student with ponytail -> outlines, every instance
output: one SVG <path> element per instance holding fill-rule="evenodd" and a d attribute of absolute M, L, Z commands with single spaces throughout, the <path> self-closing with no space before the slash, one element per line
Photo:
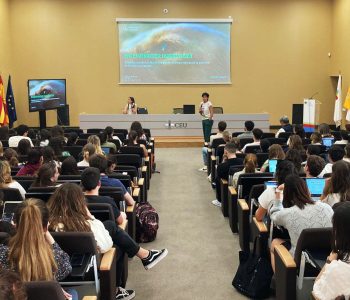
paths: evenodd
<path fill-rule="evenodd" d="M 34 281 L 44 281 L 61 280 L 68 276 L 72 270 L 69 257 L 59 246 L 54 240 L 48 230 L 49 211 L 43 201 L 36 199 L 29 199 L 19 204 L 14 217 L 14 221 L 17 231 L 15 235 L 11 237 L 7 246 L 0 244 L 0 269 L 11 270 L 18 272 L 21 280 L 25 282 Z M 71 298 L 71 295 L 65 293 L 66 298 Z"/>
<path fill-rule="evenodd" d="M 147 149 L 144 144 L 139 144 L 138 141 L 138 135 L 136 131 L 132 130 L 131 130 L 128 135 L 127 144 L 126 146 L 132 146 L 136 147 L 137 146 L 142 148 L 144 153 L 144 157 L 148 157 L 148 153 Z"/>
<path fill-rule="evenodd" d="M 96 150 L 95 146 L 93 144 L 89 143 L 87 143 L 83 148 L 83 160 L 77 163 L 78 167 L 89 167 L 89 158 L 93 155 L 95 154 Z"/>
<path fill-rule="evenodd" d="M 254 173 L 259 172 L 257 169 L 258 166 L 257 157 L 255 154 L 248 154 L 245 156 L 244 163 L 244 169 L 241 171 L 234 173 L 232 180 L 232 184 L 236 189 L 238 179 L 241 174 Z"/>

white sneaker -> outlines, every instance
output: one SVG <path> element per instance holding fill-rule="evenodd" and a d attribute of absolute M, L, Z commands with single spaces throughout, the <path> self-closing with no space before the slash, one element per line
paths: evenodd
<path fill-rule="evenodd" d="M 198 171 L 202 171 L 203 172 L 207 171 L 207 166 L 203 166 L 203 167 L 198 170 Z"/>
<path fill-rule="evenodd" d="M 218 207 L 221 207 L 221 202 L 220 202 L 216 199 L 212 201 L 212 204 Z"/>
<path fill-rule="evenodd" d="M 207 177 L 209 182 L 211 183 L 212 182 L 211 178 L 211 174 L 210 173 L 208 177 Z"/>

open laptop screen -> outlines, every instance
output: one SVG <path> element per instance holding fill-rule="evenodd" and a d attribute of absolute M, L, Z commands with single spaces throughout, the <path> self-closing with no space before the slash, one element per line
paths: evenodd
<path fill-rule="evenodd" d="M 311 196 L 318 197 L 322 195 L 325 184 L 325 178 L 306 178 L 306 183 L 311 195 Z"/>

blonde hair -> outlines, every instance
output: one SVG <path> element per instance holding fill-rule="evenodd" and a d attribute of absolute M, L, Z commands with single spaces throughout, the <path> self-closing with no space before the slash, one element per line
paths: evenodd
<path fill-rule="evenodd" d="M 0 161 L 0 186 L 4 187 L 5 186 L 12 182 L 11 171 L 11 169 L 9 163 L 6 161 Z"/>
<path fill-rule="evenodd" d="M 22 280 L 27 282 L 32 281 L 47 281 L 54 280 L 54 274 L 57 270 L 57 265 L 54 258 L 52 247 L 46 240 L 44 234 L 44 228 L 47 227 L 49 214 L 46 206 L 44 202 L 40 200 L 32 198 L 22 202 L 19 206 L 15 215 L 15 220 L 17 231 L 15 235 L 9 240 L 9 255 L 8 255 L 11 268 L 17 270 Z"/>
<path fill-rule="evenodd" d="M 92 146 L 93 144 L 96 150 L 96 154 L 104 154 L 101 147 L 100 138 L 96 135 L 92 135 L 88 137 L 87 142 L 92 144 Z"/>
<path fill-rule="evenodd" d="M 257 156 L 254 154 L 247 154 L 244 159 L 245 173 L 255 173 L 257 166 Z"/>
<path fill-rule="evenodd" d="M 231 135 L 229 131 L 225 130 L 226 131 L 223 131 L 222 135 L 225 142 L 227 143 L 231 141 Z"/>
<path fill-rule="evenodd" d="M 0 140 L 0 156 L 3 156 L 4 152 L 3 154 L 4 151 L 2 142 Z"/>

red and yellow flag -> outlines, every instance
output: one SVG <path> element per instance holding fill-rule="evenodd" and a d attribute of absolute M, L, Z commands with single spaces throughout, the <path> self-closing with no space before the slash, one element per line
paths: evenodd
<path fill-rule="evenodd" d="M 6 101 L 4 89 L 4 86 L 1 75 L 0 76 L 0 124 L 1 126 L 8 125 L 9 123 L 8 113 Z"/>

